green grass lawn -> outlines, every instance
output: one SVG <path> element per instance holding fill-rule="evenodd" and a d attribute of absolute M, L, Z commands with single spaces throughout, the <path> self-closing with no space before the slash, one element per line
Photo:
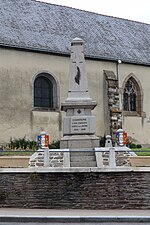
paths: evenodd
<path fill-rule="evenodd" d="M 23 156 L 35 154 L 33 153 L 36 151 L 32 150 L 5 150 L 1 152 L 0 151 L 0 155 L 5 156 Z"/>
<path fill-rule="evenodd" d="M 150 149 L 144 148 L 140 148 L 142 149 L 132 149 L 137 155 L 138 156 L 150 156 Z"/>
<path fill-rule="evenodd" d="M 10 155 L 14 156 L 12 155 L 16 156 L 19 155 L 17 156 L 23 155 L 21 156 L 26 155 L 30 155 L 35 154 L 33 153 L 37 150 L 5 150 L 1 152 L 0 151 L 0 155 L 5 155 L 12 156 Z M 137 154 L 137 156 L 150 156 L 150 149 L 144 148 L 139 149 L 135 148 L 137 149 L 133 149 L 131 150 Z"/>

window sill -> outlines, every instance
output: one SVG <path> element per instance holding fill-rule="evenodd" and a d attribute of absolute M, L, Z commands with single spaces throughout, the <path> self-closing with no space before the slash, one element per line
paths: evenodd
<path fill-rule="evenodd" d="M 33 106 L 32 111 L 36 111 L 47 112 L 58 112 L 59 110 L 59 108 L 53 108 L 39 107 L 34 107 Z"/>
<path fill-rule="evenodd" d="M 142 117 L 142 113 L 143 112 L 139 113 L 135 111 L 123 111 L 123 116 L 127 116 L 136 117 Z"/>

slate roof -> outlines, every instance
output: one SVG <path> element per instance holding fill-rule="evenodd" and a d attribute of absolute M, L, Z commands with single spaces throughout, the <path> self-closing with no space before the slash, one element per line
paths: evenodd
<path fill-rule="evenodd" d="M 133 21 L 112 17 L 66 7 L 40 2 L 33 0 L 0 0 L 0 45 L 3 46 L 14 47 L 32 50 L 60 53 L 61 54 L 70 54 L 70 43 L 73 38 L 78 37 L 83 39 L 85 43 L 85 56 L 93 58 L 111 60 L 116 60 L 120 59 L 125 62 L 150 65 L 150 25 Z"/>

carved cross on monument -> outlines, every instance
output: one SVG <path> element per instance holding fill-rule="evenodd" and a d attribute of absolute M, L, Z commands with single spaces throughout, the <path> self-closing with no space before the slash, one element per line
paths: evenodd
<path fill-rule="evenodd" d="M 68 96 L 65 102 L 61 104 L 61 109 L 66 111 L 66 117 L 64 118 L 63 129 L 63 137 L 60 142 L 61 148 L 93 148 L 99 146 L 99 139 L 95 135 L 96 126 L 95 121 L 95 117 L 91 115 L 91 110 L 95 108 L 96 102 L 92 100 L 89 96 L 88 87 L 87 77 L 85 69 L 85 61 L 83 51 L 83 40 L 79 38 L 75 38 L 71 43 L 71 49 L 70 68 L 69 81 Z"/>
<path fill-rule="evenodd" d="M 87 78 L 85 70 L 85 61 L 83 51 L 83 40 L 78 38 L 74 38 L 71 44 L 71 53 L 70 68 L 69 87 L 68 93 L 68 97 L 66 101 L 71 101 L 69 100 L 77 101 L 82 98 L 83 99 L 89 99 L 88 86 Z"/>

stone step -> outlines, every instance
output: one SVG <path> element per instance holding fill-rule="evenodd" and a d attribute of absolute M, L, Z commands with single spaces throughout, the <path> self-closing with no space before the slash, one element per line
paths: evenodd
<path fill-rule="evenodd" d="M 83 157 L 75 156 L 71 156 L 70 159 L 71 162 L 81 162 L 88 161 L 86 162 L 91 161 L 96 161 L 96 157 L 94 156 L 81 156 Z"/>
<path fill-rule="evenodd" d="M 45 156 L 36 156 L 35 159 L 41 159 Z"/>
<path fill-rule="evenodd" d="M 97 167 L 96 161 L 90 161 L 86 162 L 71 162 L 70 165 L 72 167 Z"/>
<path fill-rule="evenodd" d="M 42 158 L 36 158 L 36 161 L 44 161 L 44 159 Z"/>
<path fill-rule="evenodd" d="M 83 151 L 81 152 L 77 151 L 79 152 L 74 151 L 76 152 L 71 151 L 70 154 L 72 156 L 80 156 L 78 157 L 87 156 L 91 156 L 95 155 L 95 151 Z"/>
<path fill-rule="evenodd" d="M 68 150 L 72 151 L 76 151 L 80 152 L 85 151 L 94 151 L 94 148 L 71 148 Z"/>
<path fill-rule="evenodd" d="M 70 166 L 73 167 L 95 167 L 97 166 L 96 162 L 95 151 L 92 149 L 85 149 L 81 151 L 77 149 L 72 149 L 74 150 L 70 151 Z"/>
<path fill-rule="evenodd" d="M 37 162 L 36 165 L 37 166 L 43 166 L 45 165 L 41 162 Z"/>
<path fill-rule="evenodd" d="M 37 160 L 33 159 L 29 161 L 32 163 L 35 163 L 36 161 Z"/>

